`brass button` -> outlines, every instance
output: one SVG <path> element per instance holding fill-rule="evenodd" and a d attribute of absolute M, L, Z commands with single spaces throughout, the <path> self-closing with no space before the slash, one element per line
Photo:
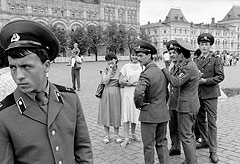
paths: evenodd
<path fill-rule="evenodd" d="M 55 151 L 57 151 L 58 152 L 60 148 L 58 147 L 60 146 L 56 146 Z"/>
<path fill-rule="evenodd" d="M 53 131 L 51 132 L 52 136 L 55 136 L 56 132 L 55 130 L 51 130 Z"/>

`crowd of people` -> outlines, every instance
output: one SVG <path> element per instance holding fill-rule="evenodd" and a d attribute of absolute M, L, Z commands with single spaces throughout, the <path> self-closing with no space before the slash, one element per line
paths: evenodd
<path fill-rule="evenodd" d="M 219 83 L 224 80 L 224 73 L 222 59 L 211 51 L 211 47 L 214 42 L 214 38 L 211 34 L 205 33 L 199 35 L 198 40 L 199 48 L 195 51 L 193 47 L 182 39 L 177 39 L 169 41 L 166 46 L 168 51 L 164 53 L 168 56 L 165 65 L 166 68 L 160 69 L 154 62 L 154 56 L 157 52 L 154 46 L 145 41 L 139 41 L 138 46 L 131 55 L 131 63 L 124 65 L 120 71 L 118 71 L 117 62 L 117 56 L 113 54 L 106 54 L 107 67 L 103 71 L 102 78 L 105 85 L 103 96 L 100 100 L 98 116 L 98 124 L 103 125 L 105 130 L 105 136 L 102 140 L 106 143 L 110 143 L 109 127 L 113 126 L 115 130 L 114 140 L 118 143 L 122 142 L 121 146 L 126 147 L 129 142 L 129 125 L 131 124 L 131 132 L 134 137 L 136 125 L 139 119 L 141 126 L 141 134 L 143 145 L 144 160 L 146 164 L 154 164 L 154 146 L 161 164 L 166 164 L 170 163 L 169 156 L 180 155 L 182 148 L 185 155 L 185 159 L 182 164 L 197 164 L 196 149 L 209 148 L 209 156 L 212 163 L 217 163 L 219 159 L 217 155 L 217 104 L 220 93 Z M 119 138 L 118 130 L 122 119 L 124 123 L 125 137 L 123 141 Z M 171 147 L 168 151 L 166 134 L 168 122 L 171 141 Z"/>
<path fill-rule="evenodd" d="M 198 36 L 199 49 L 195 50 L 191 45 L 181 39 L 170 40 L 166 45 L 167 50 L 165 54 L 165 68 L 159 68 L 155 62 L 156 48 L 146 41 L 140 40 L 134 50 L 130 55 L 130 62 L 119 68 L 117 55 L 110 52 L 105 55 L 106 67 L 101 70 L 101 82 L 105 85 L 99 102 L 97 124 L 103 127 L 104 131 L 103 143 L 108 144 L 113 140 L 125 149 L 131 142 L 140 142 L 136 134 L 136 126 L 140 123 L 144 160 L 146 164 L 154 164 L 154 154 L 156 149 L 158 159 L 160 164 L 170 164 L 170 156 L 180 155 L 183 150 L 185 158 L 182 164 L 198 164 L 196 153 L 197 149 L 209 148 L 209 160 L 213 163 L 218 163 L 217 148 L 217 105 L 220 94 L 219 83 L 224 80 L 223 57 L 211 51 L 211 47 L 214 43 L 214 37 L 207 33 L 203 33 Z M 8 82 L 10 86 L 1 93 L 0 116 L 0 159 L 4 164 L 23 163 L 60 163 L 79 163 L 93 164 L 93 158 L 92 147 L 87 125 L 79 98 L 75 91 L 80 91 L 80 72 L 82 60 L 79 56 L 80 51 L 75 43 L 70 61 L 73 89 L 51 83 L 47 77 L 51 63 L 56 57 L 59 51 L 59 42 L 50 30 L 38 23 L 26 20 L 18 20 L 5 25 L 0 34 L 0 42 L 3 47 L 7 63 L 2 67 L 11 66 L 6 69 L 12 75 L 12 82 Z M 167 129 L 168 122 L 172 147 L 168 150 Z M 120 137 L 119 130 L 123 121 L 124 131 L 124 138 Z M 110 136 L 110 126 L 114 131 L 114 137 Z M 0 76 L 4 75 L 0 71 Z M 77 80 L 77 88 L 75 84 Z"/>

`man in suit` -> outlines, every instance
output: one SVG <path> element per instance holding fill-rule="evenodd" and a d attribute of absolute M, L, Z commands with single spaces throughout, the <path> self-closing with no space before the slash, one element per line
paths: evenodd
<path fill-rule="evenodd" d="M 166 77 L 173 87 L 180 87 L 179 101 L 178 108 L 178 120 L 179 132 L 185 156 L 185 161 L 183 161 L 183 164 L 197 164 L 196 150 L 195 143 L 194 126 L 199 107 L 200 107 L 198 95 L 199 75 L 198 69 L 196 65 L 192 60 L 190 51 L 194 51 L 192 47 L 183 40 L 181 39 L 176 39 L 177 43 L 179 44 L 179 48 L 175 50 L 182 62 L 179 72 L 178 76 L 171 75 L 169 71 L 165 68 L 162 69 Z"/>
<path fill-rule="evenodd" d="M 194 62 L 197 64 L 198 68 L 201 72 L 202 75 L 199 82 L 199 95 L 201 107 L 200 106 L 199 112 L 197 116 L 197 124 L 199 128 L 202 139 L 201 143 L 197 144 L 197 149 L 204 148 L 209 148 L 211 162 L 216 163 L 218 162 L 217 151 L 217 127 L 216 123 L 217 117 L 217 108 L 218 96 L 220 96 L 220 92 L 219 83 L 224 80 L 224 73 L 223 66 L 221 62 L 221 57 L 215 56 L 213 52 L 210 52 L 210 49 L 214 42 L 214 38 L 211 34 L 207 33 L 203 33 L 198 36 L 198 42 L 201 53 L 198 57 L 194 58 Z"/>
<path fill-rule="evenodd" d="M 140 113 L 139 120 L 141 123 L 141 132 L 144 149 L 144 154 L 145 164 L 154 164 L 154 143 L 157 152 L 160 164 L 168 164 L 170 163 L 166 137 L 167 129 L 167 123 L 169 120 L 169 113 L 166 101 L 167 91 L 167 81 L 161 70 L 159 68 L 153 61 L 153 55 L 157 53 L 157 51 L 154 46 L 147 42 L 142 40 L 138 42 L 139 47 L 135 50 L 137 54 L 139 63 L 146 68 L 144 70 L 140 75 L 139 82 L 135 89 L 134 95 L 134 99 L 136 107 L 140 109 Z"/>
<path fill-rule="evenodd" d="M 170 84 L 170 88 L 169 97 L 168 103 L 170 116 L 169 127 L 171 143 L 171 147 L 169 151 L 169 154 L 170 156 L 179 155 L 181 154 L 181 147 L 179 134 L 178 125 L 178 113 L 177 111 L 178 107 L 179 91 L 179 87 L 175 87 Z M 175 49 L 179 47 L 179 46 L 176 40 L 170 40 L 167 44 L 166 46 L 170 55 L 170 60 L 173 64 L 173 65 L 170 70 L 170 74 L 174 76 L 178 76 L 180 66 L 181 66 L 180 62 L 181 62 L 178 58 L 178 56 L 175 51 Z"/>
<path fill-rule="evenodd" d="M 0 104 L 0 158 L 1 164 L 15 164 L 19 163 L 38 164 L 51 164 L 55 163 L 60 164 L 71 164 L 75 163 L 82 164 L 93 164 L 93 156 L 91 143 L 87 126 L 79 98 L 73 89 L 68 88 L 54 84 L 47 80 L 46 75 L 49 71 L 50 67 L 50 62 L 55 59 L 59 51 L 59 42 L 53 33 L 46 27 L 36 22 L 25 20 L 20 20 L 11 22 L 4 26 L 0 34 L 0 42 L 3 47 L 8 58 L 12 76 L 17 86 L 16 90 L 4 99 Z"/>

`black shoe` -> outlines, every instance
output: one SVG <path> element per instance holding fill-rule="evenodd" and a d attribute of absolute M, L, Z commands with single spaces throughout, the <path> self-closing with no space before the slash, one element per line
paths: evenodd
<path fill-rule="evenodd" d="M 200 142 L 202 143 L 197 143 L 196 145 L 196 149 L 198 149 L 209 148 L 209 145 L 205 142 Z"/>
<path fill-rule="evenodd" d="M 179 150 L 174 149 L 170 149 L 169 152 L 169 156 L 180 155 L 181 155 L 181 151 Z"/>
<path fill-rule="evenodd" d="M 212 152 L 210 152 L 210 159 L 212 163 L 218 163 L 219 160 L 217 154 Z"/>

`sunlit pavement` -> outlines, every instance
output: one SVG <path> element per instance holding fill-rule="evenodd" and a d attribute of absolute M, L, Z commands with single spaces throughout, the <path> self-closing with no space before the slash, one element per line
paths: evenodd
<path fill-rule="evenodd" d="M 98 99 L 94 96 L 97 86 L 100 81 L 100 75 L 99 71 L 105 66 L 106 62 L 85 62 L 82 67 L 81 74 L 81 90 L 76 92 L 79 94 L 87 122 L 92 142 L 94 154 L 94 164 L 144 164 L 143 155 L 142 142 L 138 143 L 132 142 L 125 148 L 120 147 L 120 144 L 115 143 L 112 139 L 109 144 L 104 144 L 102 141 L 104 134 L 103 127 L 97 125 Z M 240 96 L 234 96 L 236 97 L 228 98 L 224 97 L 219 100 L 218 113 L 218 146 L 219 164 L 240 164 Z M 65 63 L 53 63 L 51 66 L 51 70 L 49 74 L 49 78 L 52 82 L 70 87 L 72 86 L 71 84 L 70 67 Z M 240 63 L 235 66 L 229 66 L 225 67 L 225 80 L 220 84 L 221 88 L 240 88 Z M 203 149 L 201 150 L 197 150 L 198 162 L 200 164 L 206 164 L 210 163 L 208 149 Z M 184 159 L 184 155 L 182 150 L 182 155 L 171 157 L 171 164 L 180 164 Z M 137 135 L 139 139 L 141 139 L 140 130 L 140 124 L 137 127 Z M 119 61 L 119 67 L 121 68 L 123 64 L 127 63 L 127 61 Z M 120 135 L 124 137 L 123 128 L 122 126 L 120 129 Z M 164 65 L 161 61 L 157 63 L 161 69 Z M 157 156 L 155 156 L 155 163 L 158 164 Z M 113 137 L 113 128 L 109 129 Z M 168 141 L 170 148 L 170 139 Z M 168 134 L 168 139 L 169 139 L 169 132 Z"/>

